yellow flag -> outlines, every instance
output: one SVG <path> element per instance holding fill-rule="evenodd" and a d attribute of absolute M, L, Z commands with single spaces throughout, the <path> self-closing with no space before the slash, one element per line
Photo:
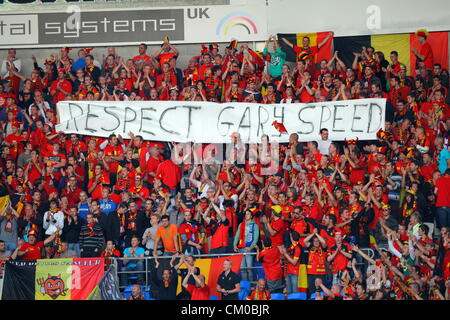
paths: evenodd
<path fill-rule="evenodd" d="M 10 205 L 10 197 L 11 196 L 8 195 L 0 197 L 0 214 L 1 216 L 5 216 Z"/>

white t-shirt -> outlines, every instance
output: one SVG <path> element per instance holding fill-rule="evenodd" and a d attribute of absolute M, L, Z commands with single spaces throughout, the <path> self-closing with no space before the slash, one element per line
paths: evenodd
<path fill-rule="evenodd" d="M 331 140 L 323 140 L 321 139 L 317 141 L 318 145 L 318 150 L 319 150 L 321 154 L 325 155 L 329 155 L 329 147 L 332 142 Z"/>
<path fill-rule="evenodd" d="M 57 231 L 57 227 L 60 227 L 61 231 L 64 226 L 64 215 L 62 211 L 59 211 L 53 214 L 53 217 L 56 222 L 53 222 L 53 219 L 49 219 L 51 220 L 47 222 L 47 218 L 49 217 L 50 211 L 47 211 L 44 215 L 43 223 L 43 227 L 46 231 L 45 232 L 46 235 L 51 235 Z"/>

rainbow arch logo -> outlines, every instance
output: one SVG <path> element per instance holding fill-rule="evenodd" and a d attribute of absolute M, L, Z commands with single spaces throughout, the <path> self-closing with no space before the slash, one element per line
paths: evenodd
<path fill-rule="evenodd" d="M 216 28 L 216 36 L 225 35 L 225 36 L 235 27 L 241 27 L 245 29 L 250 34 L 257 34 L 258 32 L 256 25 L 253 21 L 249 16 L 248 13 L 242 12 L 232 12 L 220 20 Z"/>

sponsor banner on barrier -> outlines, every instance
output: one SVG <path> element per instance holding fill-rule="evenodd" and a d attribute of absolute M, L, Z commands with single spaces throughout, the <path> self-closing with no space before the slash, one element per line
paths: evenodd
<path fill-rule="evenodd" d="M 130 131 L 146 140 L 206 143 L 227 143 L 231 141 L 230 135 L 234 132 L 239 132 L 243 143 L 259 143 L 263 135 L 268 135 L 271 141 L 288 142 L 290 133 L 298 133 L 300 141 L 319 140 L 320 128 L 328 128 L 330 140 L 341 141 L 345 139 L 374 140 L 379 129 L 384 129 L 385 109 L 386 99 L 361 99 L 318 103 L 272 104 L 236 103 L 191 102 L 183 101 L 121 101 L 117 102 L 95 101 L 64 101 L 56 104 L 61 123 L 56 126 L 56 130 L 68 133 L 106 137 L 114 133 L 126 137 Z M 272 123 L 283 123 L 288 133 L 280 133 Z"/>
<path fill-rule="evenodd" d="M 171 43 L 197 43 L 228 42 L 233 39 L 241 41 L 261 41 L 267 39 L 267 9 L 265 4 L 253 5 L 247 3 L 242 5 L 187 6 L 164 8 L 132 8 L 93 10 L 84 9 L 80 10 L 71 9 L 66 11 L 9 13 L 0 13 L 0 48 L 8 48 L 12 46 L 19 48 L 32 47 L 87 46 L 135 45 L 141 43 L 154 44 L 160 44 L 165 36 L 169 37 Z"/>

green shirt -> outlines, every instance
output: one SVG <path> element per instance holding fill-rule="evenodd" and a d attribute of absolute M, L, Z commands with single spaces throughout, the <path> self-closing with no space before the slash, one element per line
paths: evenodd
<path fill-rule="evenodd" d="M 272 77 L 277 77 L 281 75 L 282 73 L 282 68 L 285 63 L 286 56 L 286 52 L 282 51 L 280 47 L 276 47 L 276 52 L 270 53 L 269 73 Z M 267 55 L 268 51 L 266 47 L 263 52 L 263 55 Z"/>

